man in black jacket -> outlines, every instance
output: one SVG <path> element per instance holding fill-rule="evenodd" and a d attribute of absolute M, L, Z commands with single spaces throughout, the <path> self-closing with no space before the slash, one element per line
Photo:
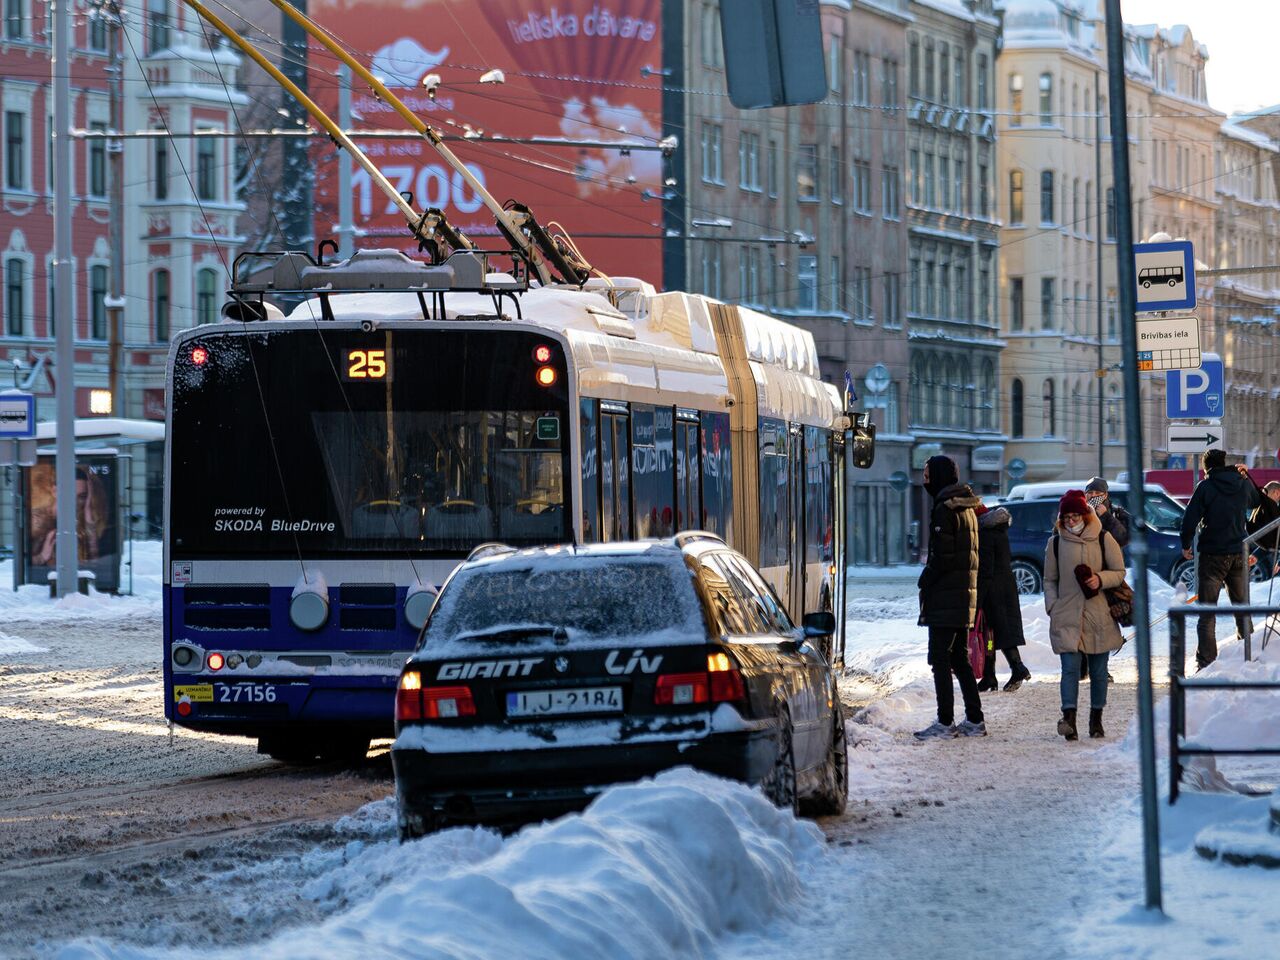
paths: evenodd
<path fill-rule="evenodd" d="M 939 720 L 914 736 L 921 739 L 987 735 L 976 680 L 968 658 L 968 634 L 976 618 L 979 545 L 975 509 L 981 503 L 968 486 L 959 483 L 955 463 L 946 456 L 934 456 L 925 465 L 923 483 L 932 500 L 927 562 L 918 582 L 920 593 L 920 624 L 928 627 L 928 660 L 934 676 Z M 954 694 L 951 677 L 953 670 L 960 685 L 967 719 L 954 727 Z"/>
<path fill-rule="evenodd" d="M 1207 476 L 1196 488 L 1185 512 L 1181 528 L 1181 539 L 1184 559 L 1192 559 L 1191 544 L 1198 528 L 1201 532 L 1198 547 L 1198 603 L 1216 605 L 1224 583 L 1232 604 L 1247 604 L 1249 599 L 1249 571 L 1243 555 L 1243 541 L 1246 535 L 1246 514 L 1260 503 L 1261 495 L 1243 467 L 1235 468 L 1226 466 L 1224 450 L 1214 449 L 1204 455 L 1203 466 Z M 1201 615 L 1198 624 L 1197 665 L 1202 669 L 1217 658 L 1215 616 Z M 1237 628 L 1242 636 L 1251 630 L 1249 617 L 1237 616 Z"/>
<path fill-rule="evenodd" d="M 1131 515 L 1123 508 L 1110 501 L 1108 481 L 1101 477 L 1093 477 L 1085 488 L 1086 499 L 1093 508 L 1106 532 L 1110 533 L 1120 547 L 1124 548 L 1129 542 L 1132 523 Z"/>

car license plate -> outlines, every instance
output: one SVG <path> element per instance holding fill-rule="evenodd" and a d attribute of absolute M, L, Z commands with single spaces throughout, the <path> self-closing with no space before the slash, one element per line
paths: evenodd
<path fill-rule="evenodd" d="M 275 686 L 268 684 L 246 682 L 242 683 L 214 683 L 214 701 L 220 703 L 275 703 L 277 699 L 277 692 Z"/>
<path fill-rule="evenodd" d="M 603 688 L 578 688 L 508 692 L 507 697 L 507 716 L 512 717 L 525 717 L 564 714 L 618 712 L 622 711 L 622 692 L 620 687 Z"/>

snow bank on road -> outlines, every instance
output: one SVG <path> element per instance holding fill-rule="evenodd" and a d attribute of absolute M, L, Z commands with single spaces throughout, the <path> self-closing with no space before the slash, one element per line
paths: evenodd
<path fill-rule="evenodd" d="M 583 813 L 527 828 L 509 839 L 481 829 L 453 829 L 402 845 L 392 838 L 370 843 L 355 841 L 338 853 L 318 854 L 310 864 L 256 865 L 250 871 L 280 869 L 281 883 L 303 883 L 305 895 L 341 909 L 318 927 L 281 931 L 265 942 L 215 955 L 275 958 L 326 957 L 506 958 L 513 956 L 578 960 L 583 957 L 651 958 L 708 956 L 721 935 L 759 930 L 778 915 L 790 913 L 802 890 L 801 874 L 823 854 L 820 830 L 773 807 L 757 790 L 681 768 L 646 781 L 609 788 Z M 68 945 L 59 955 L 64 960 L 119 960 L 187 955 L 188 949 L 159 950 L 96 941 Z M 386 801 L 362 810 L 351 826 L 381 820 L 388 835 L 394 808 Z M 231 872 L 217 881 L 231 897 L 242 874 Z"/>
<path fill-rule="evenodd" d="M 11 654 L 44 652 L 44 648 L 39 647 L 19 637 L 14 637 L 0 631 L 0 656 Z"/>
<path fill-rule="evenodd" d="M 161 609 L 162 581 L 162 544 L 157 541 L 135 541 L 133 545 L 133 594 L 119 596 L 92 591 L 88 596 L 77 594 L 51 600 L 47 585 L 28 584 L 11 591 L 14 559 L 0 561 L 0 619 L 11 622 L 17 620 L 64 621 L 90 619 L 111 620 L 159 614 Z M 121 584 L 128 585 L 127 569 L 122 568 Z"/>

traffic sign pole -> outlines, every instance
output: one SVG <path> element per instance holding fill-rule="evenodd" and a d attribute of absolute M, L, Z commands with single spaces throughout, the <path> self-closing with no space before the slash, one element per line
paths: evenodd
<path fill-rule="evenodd" d="M 1117 230 L 1117 283 L 1124 354 L 1127 360 L 1123 367 L 1127 441 L 1126 460 L 1129 471 L 1129 510 L 1135 521 L 1131 534 L 1130 550 L 1135 566 L 1134 602 L 1135 642 L 1139 678 L 1138 703 L 1140 772 L 1142 787 L 1143 839 L 1146 907 L 1162 912 L 1162 900 L 1156 784 L 1148 583 L 1148 549 L 1145 516 L 1140 382 L 1136 359 L 1137 345 L 1135 266 L 1132 235 L 1132 204 L 1129 155 L 1124 27 L 1119 0 L 1105 0 L 1105 9 L 1112 164 L 1116 202 Z"/>

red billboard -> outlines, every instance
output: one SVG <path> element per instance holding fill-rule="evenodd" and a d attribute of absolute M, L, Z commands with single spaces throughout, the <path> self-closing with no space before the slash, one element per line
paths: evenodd
<path fill-rule="evenodd" d="M 661 0 L 311 0 L 307 9 L 420 117 L 444 134 L 554 138 L 565 141 L 657 141 L 662 137 Z M 661 287 L 662 186 L 663 164 L 660 153 L 585 146 L 492 143 L 477 140 L 449 145 L 500 203 L 512 199 L 529 206 L 542 224 L 558 223 L 574 238 L 585 257 L 602 272 L 641 277 Z M 414 208 L 440 207 L 453 224 L 484 248 L 501 247 L 491 214 L 465 183 L 424 140 L 361 139 L 359 143 L 397 190 L 412 191 Z M 353 175 L 353 217 L 359 244 L 411 248 L 403 218 L 357 165 Z M 312 153 L 316 168 L 314 229 L 317 237 L 336 236 L 338 213 L 336 149 L 329 141 L 318 141 Z M 310 94 L 336 118 L 338 114 L 337 60 L 313 40 L 310 51 Z M 356 80 L 352 92 L 353 128 L 404 130 L 402 119 Z M 434 74 L 440 78 L 433 98 L 422 81 Z"/>

